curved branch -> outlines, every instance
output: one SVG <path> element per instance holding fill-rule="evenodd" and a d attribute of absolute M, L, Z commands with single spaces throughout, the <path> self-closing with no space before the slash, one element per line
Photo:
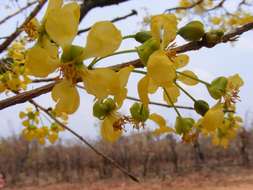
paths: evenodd
<path fill-rule="evenodd" d="M 37 88 L 33 90 L 28 91 L 21 93 L 18 94 L 12 97 L 8 98 L 5 99 L 0 101 L 0 110 L 1 110 L 7 107 L 18 104 L 26 102 L 43 94 L 45 94 L 51 91 L 57 82 L 54 82 L 47 85 Z"/>
<path fill-rule="evenodd" d="M 229 41 L 233 40 L 240 35 L 248 31 L 253 29 L 253 22 L 246 24 L 243 26 L 238 28 L 232 32 L 225 35 L 223 37 L 219 42 L 208 44 L 206 40 L 204 39 L 200 41 L 194 42 L 190 42 L 184 45 L 171 49 L 172 51 L 176 51 L 178 53 L 182 53 L 194 50 L 202 49 L 200 48 L 204 47 L 211 48 L 221 43 L 225 43 Z M 46 93 L 50 92 L 56 83 L 57 82 L 54 82 L 36 89 L 24 92 L 10 98 L 5 99 L 1 101 L 0 102 L 0 110 L 5 108 L 16 104 L 23 103 L 31 99 L 39 96 Z M 124 63 L 108 67 L 106 68 L 112 68 L 110 69 L 118 70 L 121 68 L 126 67 L 131 65 L 137 68 L 141 68 L 144 66 L 143 65 L 139 59 L 138 59 Z"/>
<path fill-rule="evenodd" d="M 40 0 L 39 3 L 30 14 L 20 26 L 9 36 L 6 39 L 0 46 L 0 53 L 2 53 L 16 38 L 20 35 L 23 30 L 24 27 L 36 16 L 43 6 L 47 1 L 48 0 Z"/>
<path fill-rule="evenodd" d="M 123 20 L 127 18 L 138 14 L 136 10 L 132 10 L 131 13 L 127 14 L 127 15 L 115 18 L 110 21 L 110 22 L 114 22 L 112 23 Z M 87 28 L 79 30 L 77 34 L 79 35 L 80 34 L 88 31 L 92 28 L 90 27 Z"/>
<path fill-rule="evenodd" d="M 128 1 L 130 0 L 95 0 L 97 1 L 93 0 L 83 0 L 83 4 L 82 2 L 80 11 L 81 12 L 80 17 L 80 23 L 82 20 L 87 14 L 90 10 L 97 7 L 101 7 L 113 5 L 117 5 L 124 2 Z"/>
<path fill-rule="evenodd" d="M 82 142 L 95 152 L 97 154 L 106 160 L 110 163 L 115 167 L 117 168 L 124 174 L 134 181 L 138 183 L 140 182 L 139 179 L 129 172 L 118 163 L 114 160 L 111 158 L 107 156 L 103 153 L 97 149 L 80 135 L 72 129 L 66 125 L 64 124 L 50 113 L 49 111 L 40 105 L 35 102 L 34 100 L 30 100 L 29 102 L 41 110 L 45 113 L 53 120 L 62 127 L 68 131 L 76 137 Z"/>
<path fill-rule="evenodd" d="M 181 6 L 168 9 L 167 9 L 163 12 L 168 12 L 180 10 L 184 10 L 191 9 L 200 4 L 205 0 L 199 0 L 197 1 L 196 2 L 191 4 L 192 5 L 186 6 Z"/>
<path fill-rule="evenodd" d="M 23 11 L 30 7 L 36 3 L 37 3 L 37 0 L 36 1 L 30 2 L 27 3 L 27 5 L 21 8 L 17 11 L 7 16 L 3 19 L 0 21 L 0 26 L 2 24 L 13 17 L 14 17 Z"/>

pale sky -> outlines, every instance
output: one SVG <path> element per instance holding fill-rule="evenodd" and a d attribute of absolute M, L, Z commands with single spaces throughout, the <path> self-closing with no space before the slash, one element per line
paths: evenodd
<path fill-rule="evenodd" d="M 187 68 L 193 71 L 202 79 L 209 81 L 220 75 L 228 76 L 239 73 L 245 82 L 241 90 L 240 95 L 242 101 L 238 103 L 238 113 L 243 117 L 247 116 L 250 120 L 246 122 L 250 123 L 253 115 L 252 109 L 253 103 L 252 99 L 253 95 L 252 87 L 253 83 L 252 67 L 253 45 L 253 32 L 249 32 L 242 35 L 238 42 L 231 46 L 231 44 L 222 44 L 210 49 L 204 48 L 199 51 L 194 51 L 187 53 L 190 57 L 190 62 Z M 122 21 L 116 23 L 116 26 L 121 30 L 123 35 L 132 34 L 140 30 L 142 18 L 146 15 L 146 10 L 151 14 L 158 14 L 163 12 L 166 7 L 172 7 L 176 4 L 170 3 L 173 1 L 155 0 L 132 0 L 118 6 L 114 6 L 94 9 L 88 14 L 80 25 L 80 29 L 85 28 L 100 20 L 110 20 L 116 17 L 125 15 L 130 13 L 133 8 L 139 12 L 138 16 L 134 16 Z M 78 111 L 74 115 L 70 116 L 69 126 L 77 131 L 82 135 L 88 138 L 92 139 L 99 136 L 98 125 L 98 120 L 92 117 L 92 108 L 93 96 L 87 95 L 84 91 L 80 91 L 81 100 L 81 104 Z M 21 121 L 18 116 L 19 112 L 27 107 L 28 103 L 14 106 L 0 111 L 1 129 L 0 136 L 7 136 L 11 134 L 20 132 L 22 128 Z M 6 36 L 12 32 L 18 24 L 22 22 L 24 15 L 20 14 L 17 18 L 10 21 L 5 24 L 0 26 L 0 36 Z M 151 106 L 151 112 L 158 112 L 162 114 L 169 123 L 173 123 L 175 118 L 175 114 L 173 110 L 155 106 Z M 132 60 L 137 58 L 136 53 L 104 60 L 103 64 L 111 65 Z M 208 97 L 207 90 L 200 84 L 195 87 L 187 88 L 193 95 L 197 99 L 205 99 Z M 137 97 L 136 83 L 140 77 L 133 73 L 128 85 L 129 95 Z M 50 94 L 47 94 L 35 99 L 44 105 L 52 105 Z M 5 10 L 5 3 L 10 1 L 1 1 L 0 8 L 0 20 L 14 10 Z M 126 40 L 122 45 L 121 49 L 125 49 L 134 48 L 137 44 L 131 40 Z M 84 34 L 75 39 L 74 43 L 84 46 L 86 34 Z M 192 103 L 187 97 L 183 96 L 179 99 L 178 104 L 186 104 L 192 107 Z M 133 102 L 126 100 L 122 109 L 122 113 L 127 113 L 128 106 Z M 183 115 L 197 117 L 195 113 L 187 111 L 182 111 Z M 156 101 L 162 101 L 162 97 L 159 93 L 151 98 Z M 67 131 L 60 135 L 65 138 L 71 138 L 71 136 Z M 184 44 L 183 40 L 177 39 L 178 44 Z M 5 98 L 1 94 L 0 99 Z M 98 63 L 98 66 L 103 65 Z M 213 103 L 213 101 L 208 102 Z"/>

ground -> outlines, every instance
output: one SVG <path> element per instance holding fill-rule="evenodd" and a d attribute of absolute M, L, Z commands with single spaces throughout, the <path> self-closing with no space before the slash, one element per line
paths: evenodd
<path fill-rule="evenodd" d="M 106 189 L 115 190 L 162 190 L 166 189 L 173 190 L 253 190 L 253 169 L 244 169 L 236 170 L 232 169 L 227 169 L 227 171 L 222 170 L 208 171 L 195 172 L 180 174 L 176 176 L 167 176 L 162 179 L 157 179 L 153 178 L 142 180 L 139 184 L 126 180 L 111 180 L 102 180 L 95 182 L 88 182 L 81 184 L 70 184 L 66 183 L 38 186 L 20 187 L 6 188 L 9 190 L 70 190 L 68 189 L 77 190 L 108 190 Z"/>

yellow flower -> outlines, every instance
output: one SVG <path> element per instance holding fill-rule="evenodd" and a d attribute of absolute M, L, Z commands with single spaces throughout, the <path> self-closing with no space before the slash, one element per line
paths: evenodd
<path fill-rule="evenodd" d="M 159 127 L 159 128 L 154 131 L 153 132 L 154 135 L 157 136 L 167 133 L 174 132 L 174 129 L 171 128 L 166 125 L 166 123 L 165 119 L 161 116 L 155 113 L 154 113 L 150 115 L 149 118 L 151 120 L 155 122 Z"/>
<path fill-rule="evenodd" d="M 127 89 L 125 87 L 127 83 L 130 74 L 134 67 L 130 66 L 124 68 L 117 72 L 114 71 L 110 69 L 104 68 L 92 70 L 87 70 L 87 71 L 82 77 L 86 91 L 91 94 L 95 96 L 97 99 L 101 99 L 105 98 L 110 95 L 114 96 L 118 106 L 121 107 L 123 101 L 126 97 L 127 93 Z"/>
<path fill-rule="evenodd" d="M 149 76 L 157 86 L 165 87 L 172 84 L 176 76 L 176 73 L 175 68 L 172 61 L 168 58 L 165 52 L 161 50 L 158 50 L 151 55 L 148 61 L 147 67 L 147 71 Z"/>
<path fill-rule="evenodd" d="M 59 59 L 52 57 L 48 51 L 48 50 L 43 48 L 38 45 L 36 45 L 27 52 L 26 59 L 26 67 L 28 70 L 28 74 L 38 77 L 45 77 L 47 76 L 58 68 L 60 63 L 59 60 Z"/>
<path fill-rule="evenodd" d="M 213 17 L 212 16 L 211 21 L 214 25 L 219 25 L 221 22 L 222 21 L 220 17 Z"/>
<path fill-rule="evenodd" d="M 121 33 L 111 22 L 107 21 L 102 21 L 94 24 L 91 29 L 88 35 L 87 40 L 86 47 L 85 47 L 83 55 L 82 54 L 83 59 L 86 59 L 92 57 L 101 57 L 106 56 L 112 53 L 118 49 L 121 43 L 122 39 Z"/>
<path fill-rule="evenodd" d="M 223 106 L 222 104 L 218 104 L 208 110 L 202 119 L 201 124 L 203 128 L 203 130 L 207 132 L 207 133 L 212 132 L 213 132 L 218 128 L 222 128 L 224 124 L 224 117 Z"/>
<path fill-rule="evenodd" d="M 175 15 L 173 14 L 160 14 L 162 15 L 157 15 L 152 17 L 151 20 L 151 30 L 153 38 L 155 38 L 159 43 L 161 40 L 161 49 L 166 49 L 170 42 L 171 42 L 176 38 L 177 32 L 177 19 Z"/>
<path fill-rule="evenodd" d="M 116 121 L 117 122 L 120 118 L 117 114 L 113 113 L 105 117 L 105 118 L 102 123 L 101 128 L 101 135 L 105 141 L 114 142 L 118 140 L 122 135 L 122 130 L 118 129 L 114 127 Z"/>
<path fill-rule="evenodd" d="M 165 101 L 166 101 L 168 105 L 171 105 L 171 103 L 176 103 L 177 101 L 177 99 L 180 95 L 180 91 L 177 86 L 173 85 L 170 86 L 165 88 L 166 92 L 164 90 L 163 97 Z M 170 98 L 170 101 L 167 96 L 167 94 Z"/>
<path fill-rule="evenodd" d="M 56 114 L 60 114 L 63 112 L 68 114 L 72 114 L 73 113 L 78 109 L 80 102 L 80 98 L 78 92 L 76 88 L 70 81 L 66 80 L 62 80 L 62 81 L 55 85 L 55 86 L 52 91 L 52 97 L 56 104 L 55 110 Z"/>
<path fill-rule="evenodd" d="M 80 14 L 80 8 L 78 4 L 76 3 L 71 3 L 67 4 L 62 7 L 58 6 L 60 5 L 60 0 L 58 3 L 56 0 L 56 4 L 52 7 L 49 7 L 46 18 L 45 25 L 46 32 L 47 32 L 52 40 L 62 47 L 64 47 L 70 44 L 73 40 L 77 33 L 78 29 Z"/>
<path fill-rule="evenodd" d="M 193 80 L 195 79 L 193 78 L 198 79 L 198 78 L 193 72 L 189 70 L 186 70 L 181 72 L 183 74 L 179 74 L 177 78 L 178 80 L 187 85 L 189 85 L 193 86 L 199 83 L 198 82 L 197 80 Z"/>

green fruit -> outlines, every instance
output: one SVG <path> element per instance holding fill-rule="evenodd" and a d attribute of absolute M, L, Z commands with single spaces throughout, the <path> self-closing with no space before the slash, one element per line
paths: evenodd
<path fill-rule="evenodd" d="M 112 111 L 116 108 L 116 105 L 113 99 L 112 98 L 108 98 L 104 100 L 100 100 L 96 102 L 95 103 L 93 106 L 93 115 L 99 119 L 102 120 Z"/>
<path fill-rule="evenodd" d="M 209 106 L 208 103 L 202 100 L 197 100 L 194 104 L 194 108 L 197 113 L 203 116 L 204 116 L 207 111 L 209 110 Z"/>
<path fill-rule="evenodd" d="M 150 39 L 151 38 L 152 38 L 151 32 L 149 31 L 143 31 L 136 33 L 134 38 L 135 38 L 136 41 L 142 43 L 143 43 Z"/>
<path fill-rule="evenodd" d="M 224 34 L 224 31 L 222 30 L 211 30 L 211 31 L 206 33 L 206 40 L 208 44 L 216 43 L 220 41 Z"/>
<path fill-rule="evenodd" d="M 176 132 L 177 134 L 181 134 L 180 135 L 189 133 L 192 128 L 194 124 L 194 120 L 191 118 L 189 118 L 177 117 L 175 126 Z"/>
<path fill-rule="evenodd" d="M 215 99 L 219 99 L 224 95 L 228 80 L 226 79 L 228 78 L 223 77 L 219 77 L 214 80 L 213 80 L 211 84 L 207 86 L 208 91 L 212 98 L 213 97 Z"/>
<path fill-rule="evenodd" d="M 107 98 L 103 103 L 106 107 L 108 111 L 109 112 L 115 109 L 116 107 L 116 105 L 113 99 L 111 98 Z"/>
<path fill-rule="evenodd" d="M 130 111 L 131 115 L 134 120 L 138 122 L 144 122 L 148 119 L 149 115 L 149 111 L 143 104 L 137 103 L 135 103 L 131 106 Z"/>
<path fill-rule="evenodd" d="M 204 35 L 205 34 L 204 25 L 199 21 L 193 21 L 187 24 L 183 27 L 179 29 L 178 34 L 186 40 L 189 41 L 197 41 L 201 39 Z"/>
<path fill-rule="evenodd" d="M 82 54 L 82 53 L 84 49 L 84 48 L 79 46 L 73 45 L 72 45 L 63 52 L 61 59 L 64 62 L 68 62 L 73 60 Z"/>
<path fill-rule="evenodd" d="M 137 51 L 140 58 L 143 64 L 146 65 L 147 62 L 149 58 L 152 53 L 160 48 L 160 44 L 154 39 L 152 38 L 148 40 L 144 42 L 145 43 L 138 47 L 137 46 Z"/>

